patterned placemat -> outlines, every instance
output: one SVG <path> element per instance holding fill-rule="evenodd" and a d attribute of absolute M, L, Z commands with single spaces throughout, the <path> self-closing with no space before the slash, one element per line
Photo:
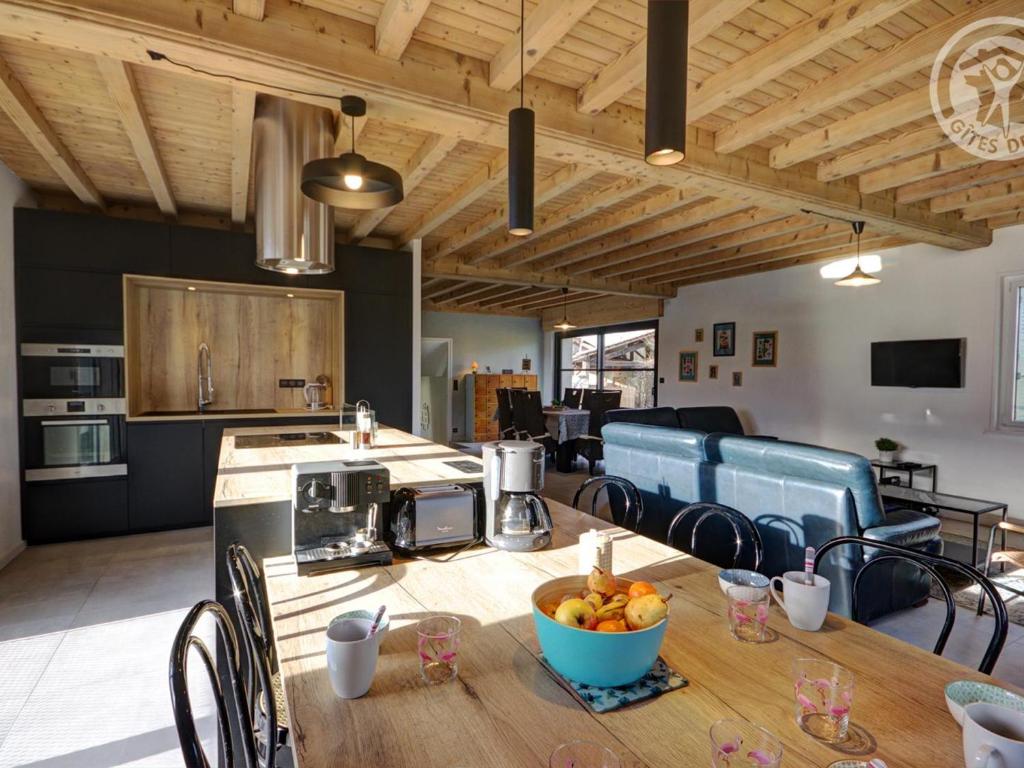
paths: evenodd
<path fill-rule="evenodd" d="M 544 656 L 540 654 L 539 659 L 552 676 L 583 705 L 595 713 L 605 713 L 623 708 L 687 686 L 688 680 L 668 666 L 666 662 L 659 656 L 650 670 L 643 678 L 628 686 L 608 688 L 590 686 L 567 680 L 550 666 Z"/>

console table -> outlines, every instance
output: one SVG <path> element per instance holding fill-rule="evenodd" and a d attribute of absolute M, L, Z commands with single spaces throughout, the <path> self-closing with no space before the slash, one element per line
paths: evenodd
<path fill-rule="evenodd" d="M 1006 503 L 990 501 L 927 491 L 894 484 L 881 484 L 879 487 L 883 500 L 897 502 L 904 506 L 920 510 L 929 514 L 936 514 L 941 511 L 955 512 L 972 516 L 972 558 L 971 565 L 978 567 L 978 556 L 979 519 L 983 514 L 1000 513 L 1003 521 L 1007 519 L 1008 507 Z M 1002 534 L 1002 548 L 1006 547 L 1004 530 Z"/>
<path fill-rule="evenodd" d="M 937 488 L 936 484 L 937 464 L 923 464 L 912 462 L 884 462 L 877 459 L 871 461 L 871 465 L 879 470 L 879 484 L 903 484 L 899 482 L 902 478 L 898 475 L 904 472 L 907 476 L 907 487 L 913 488 L 915 474 L 924 474 L 930 476 L 932 493 L 936 492 Z"/>

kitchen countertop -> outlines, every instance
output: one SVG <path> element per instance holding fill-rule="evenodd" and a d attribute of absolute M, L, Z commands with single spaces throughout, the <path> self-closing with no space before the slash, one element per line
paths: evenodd
<path fill-rule="evenodd" d="M 350 459 L 374 459 L 390 470 L 392 488 L 413 485 L 452 483 L 473 483 L 482 481 L 482 464 L 478 472 L 468 473 L 447 465 L 447 461 L 472 461 L 480 465 L 479 460 L 458 451 L 393 428 L 381 427 L 378 431 L 376 449 L 354 450 L 349 442 L 353 433 L 331 430 L 345 441 L 341 444 L 313 445 L 286 445 L 263 448 L 236 448 L 235 437 L 243 435 L 264 435 L 326 431 L 323 424 L 289 424 L 285 426 L 225 428 L 221 445 L 214 499 L 214 508 L 287 501 L 292 499 L 291 468 L 294 463 Z"/>
<path fill-rule="evenodd" d="M 150 411 L 127 416 L 126 421 L 131 422 L 157 422 L 223 420 L 237 420 L 275 418 L 330 417 L 340 418 L 340 409 L 325 409 L 314 412 L 304 408 L 295 409 L 259 409 L 188 411 L 190 412 L 176 411 Z M 319 431 L 324 429 L 321 423 Z"/>

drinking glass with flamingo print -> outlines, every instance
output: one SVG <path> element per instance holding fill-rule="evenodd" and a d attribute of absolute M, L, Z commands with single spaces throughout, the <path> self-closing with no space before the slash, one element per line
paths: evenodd
<path fill-rule="evenodd" d="M 814 737 L 830 743 L 840 743 L 847 739 L 853 699 L 854 673 L 832 662 L 819 659 L 803 658 L 794 661 L 793 671 L 796 721 L 801 728 Z"/>
<path fill-rule="evenodd" d="M 420 621 L 417 625 L 417 649 L 419 658 L 421 675 L 426 683 L 433 685 L 448 682 L 456 677 L 458 672 L 458 659 L 457 655 L 460 641 L 459 635 L 462 621 L 452 616 L 434 616 Z"/>
<path fill-rule="evenodd" d="M 731 634 L 737 639 L 746 642 L 760 643 L 765 641 L 769 613 L 770 597 L 769 589 L 765 587 L 743 586 L 732 586 L 727 590 L 728 604 L 728 616 Z"/>
<path fill-rule="evenodd" d="M 709 732 L 712 748 L 712 768 L 780 768 L 783 754 L 783 746 L 777 738 L 763 727 L 739 719 L 722 719 L 712 724 Z"/>

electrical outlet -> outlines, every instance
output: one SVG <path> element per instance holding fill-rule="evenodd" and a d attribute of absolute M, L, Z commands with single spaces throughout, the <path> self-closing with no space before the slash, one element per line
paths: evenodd
<path fill-rule="evenodd" d="M 279 388 L 292 389 L 299 389 L 304 388 L 306 381 L 303 379 L 279 379 Z"/>

